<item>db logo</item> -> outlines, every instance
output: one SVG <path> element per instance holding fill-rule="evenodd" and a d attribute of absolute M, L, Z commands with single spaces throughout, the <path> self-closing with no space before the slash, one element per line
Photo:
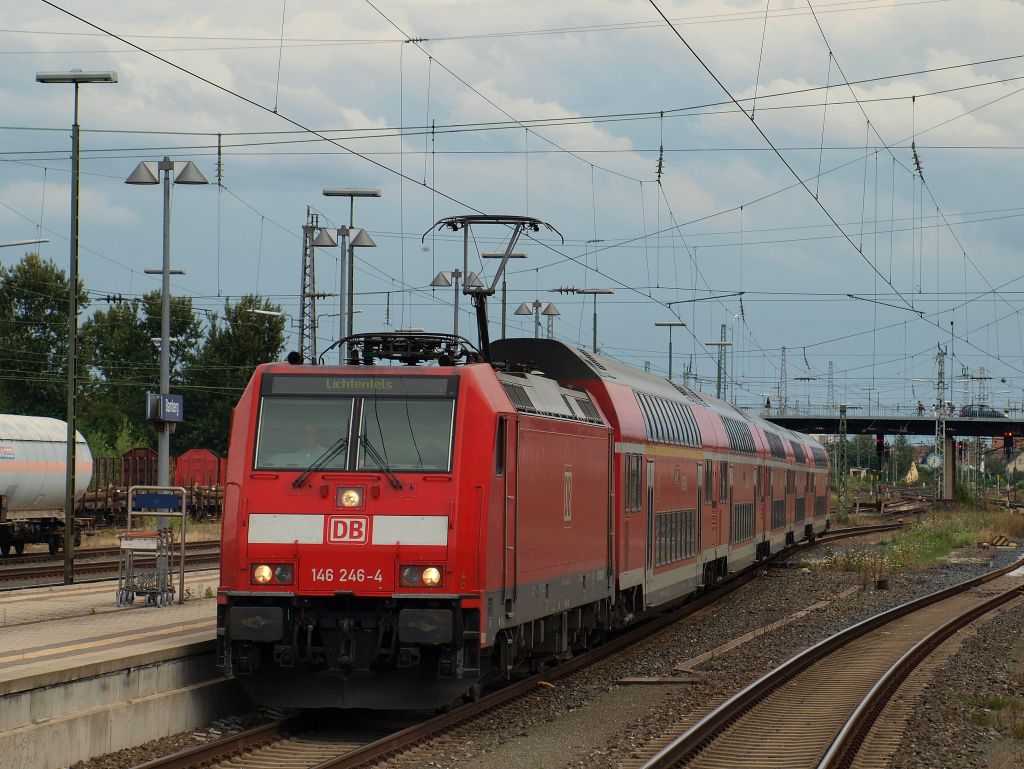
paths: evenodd
<path fill-rule="evenodd" d="M 367 516 L 334 516 L 329 519 L 328 541 L 332 543 L 366 543 L 368 538 L 369 520 Z"/>

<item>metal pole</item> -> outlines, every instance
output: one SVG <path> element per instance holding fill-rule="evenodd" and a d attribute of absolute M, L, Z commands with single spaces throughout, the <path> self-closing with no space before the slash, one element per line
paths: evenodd
<path fill-rule="evenodd" d="M 593 302 L 593 329 L 592 350 L 595 354 L 598 352 L 597 345 L 597 311 L 596 307 L 597 295 L 595 292 Z"/>
<path fill-rule="evenodd" d="M 540 309 L 541 305 L 539 300 L 534 300 L 533 305 L 534 310 L 535 328 L 534 327 L 535 335 L 535 339 L 539 339 L 541 327 L 540 318 Z"/>
<path fill-rule="evenodd" d="M 74 584 L 75 500 L 74 496 L 76 477 L 76 446 L 77 386 L 76 382 L 77 312 L 79 184 L 79 145 L 78 100 L 79 83 L 74 82 L 74 104 L 72 132 L 72 171 L 71 216 L 68 319 L 69 324 L 67 356 L 68 379 L 67 384 L 67 422 L 66 481 L 64 529 L 64 584 Z"/>
<path fill-rule="evenodd" d="M 502 286 L 502 304 L 501 327 L 501 337 L 506 338 L 507 302 L 507 283 L 503 273 Z"/>
<path fill-rule="evenodd" d="M 350 236 L 350 230 L 349 234 L 343 235 L 341 241 L 339 271 L 339 340 L 345 338 L 345 331 L 346 313 L 345 306 L 346 302 L 345 287 L 345 275 L 347 244 L 348 239 Z M 338 349 L 338 364 L 343 365 L 345 361 L 345 345 L 339 344 Z"/>
<path fill-rule="evenodd" d="M 174 167 L 169 157 L 165 156 L 158 169 L 163 171 L 163 242 L 162 275 L 161 330 L 160 365 L 160 397 L 162 398 L 170 391 L 169 377 L 170 299 L 170 228 L 171 206 L 171 179 Z M 158 438 L 158 462 L 157 483 L 160 487 L 169 485 L 169 442 L 170 436 L 168 423 L 162 421 L 159 425 Z M 166 528 L 169 524 L 168 516 L 157 516 L 157 529 Z"/>
<path fill-rule="evenodd" d="M 354 281 L 354 247 L 352 244 L 352 228 L 354 228 L 354 197 L 350 197 L 350 235 L 348 241 L 348 282 L 347 289 L 348 293 L 347 314 L 347 336 L 353 335 Z"/>
<path fill-rule="evenodd" d="M 673 359 L 672 336 L 672 328 L 670 325 L 668 328 L 669 341 L 668 348 L 668 379 L 671 381 L 673 373 Z"/>
<path fill-rule="evenodd" d="M 459 293 L 459 281 L 462 276 L 462 272 L 457 269 L 452 272 L 454 290 L 455 294 L 454 299 L 454 335 L 458 337 L 459 331 Z"/>

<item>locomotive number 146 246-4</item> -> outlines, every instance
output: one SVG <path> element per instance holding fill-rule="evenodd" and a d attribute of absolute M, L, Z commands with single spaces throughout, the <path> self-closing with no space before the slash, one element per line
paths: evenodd
<path fill-rule="evenodd" d="M 347 567 L 329 568 L 314 567 L 310 570 L 313 582 L 334 583 L 354 583 L 375 582 L 379 583 L 383 582 L 383 575 L 381 569 L 371 570 L 363 568 Z"/>

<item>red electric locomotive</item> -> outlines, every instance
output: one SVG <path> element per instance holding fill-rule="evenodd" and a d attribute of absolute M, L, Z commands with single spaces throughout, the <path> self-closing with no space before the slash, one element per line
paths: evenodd
<path fill-rule="evenodd" d="M 493 364 L 478 361 L 466 342 L 442 335 L 367 335 L 352 341 L 379 356 L 409 360 L 409 346 L 471 362 L 426 367 L 266 365 L 259 367 L 235 410 L 228 463 L 218 620 L 220 665 L 262 703 L 306 707 L 440 707 L 515 668 L 565 656 L 647 609 L 676 599 L 795 540 L 826 528 L 827 458 L 819 445 L 718 401 L 607 359 L 549 340 L 509 339 L 493 344 Z"/>
<path fill-rule="evenodd" d="M 477 693 L 484 682 L 570 655 L 652 607 L 663 606 L 827 526 L 827 456 L 818 443 L 674 383 L 553 340 L 507 339 L 488 345 L 482 298 L 478 305 L 481 352 L 459 337 L 437 334 L 364 334 L 348 339 L 349 366 L 271 364 L 258 367 L 233 415 L 225 490 L 218 632 L 218 664 L 260 703 L 300 707 L 435 708 Z"/>

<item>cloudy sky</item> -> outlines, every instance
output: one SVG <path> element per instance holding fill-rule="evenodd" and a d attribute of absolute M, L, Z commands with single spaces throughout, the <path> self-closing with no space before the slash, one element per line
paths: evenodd
<path fill-rule="evenodd" d="M 367 228 L 379 246 L 358 252 L 356 331 L 392 327 L 452 328 L 452 290 L 427 290 L 434 273 L 461 265 L 461 237 L 421 237 L 436 219 L 465 212 L 528 214 L 550 223 L 564 235 L 522 242 L 529 258 L 512 263 L 508 276 L 510 335 L 532 334 L 531 321 L 510 313 L 523 300 L 557 303 L 556 336 L 589 347 L 593 304 L 581 296 L 549 293 L 560 286 L 614 288 L 598 300 L 599 346 L 608 355 L 667 374 L 667 333 L 655 321 L 685 320 L 673 333 L 675 376 L 690 367 L 704 390 L 714 391 L 715 355 L 706 344 L 726 325 L 732 398 L 746 406 L 777 398 L 784 347 L 789 402 L 826 403 L 830 361 L 836 400 L 903 408 L 933 398 L 934 361 L 937 343 L 953 350 L 946 370 L 994 377 L 969 380 L 967 400 L 977 402 L 982 381 L 991 403 L 1005 406 L 1024 397 L 1024 347 L 1020 338 L 1024 263 L 1019 257 L 1024 98 L 1024 7 L 999 0 L 867 0 L 722 2 L 382 0 L 276 0 L 164 3 L 4 0 L 0 38 L 0 242 L 44 236 L 43 255 L 67 266 L 72 88 L 34 82 L 39 70 L 116 70 L 118 84 L 82 86 L 81 274 L 98 307 L 107 294 L 139 295 L 160 285 L 143 271 L 161 264 L 160 189 L 122 183 L 140 159 L 192 159 L 213 182 L 221 146 L 222 185 L 175 189 L 172 228 L 173 289 L 210 313 L 244 293 L 259 292 L 298 316 L 302 226 L 309 208 L 331 227 L 348 222 L 348 204 L 321 196 L 323 186 L 381 188 L 381 199 L 356 202 L 356 224 Z M 495 264 L 476 255 L 498 247 L 502 232 L 477 230 L 471 268 L 492 275 Z M 317 290 L 337 292 L 338 254 L 317 252 Z M 321 301 L 320 348 L 336 337 L 336 298 Z M 0 260 L 9 266 L 24 250 L 5 247 Z M 497 334 L 501 298 L 490 310 Z M 473 329 L 463 302 L 462 330 Z M 958 379 L 953 400 L 965 401 Z"/>

